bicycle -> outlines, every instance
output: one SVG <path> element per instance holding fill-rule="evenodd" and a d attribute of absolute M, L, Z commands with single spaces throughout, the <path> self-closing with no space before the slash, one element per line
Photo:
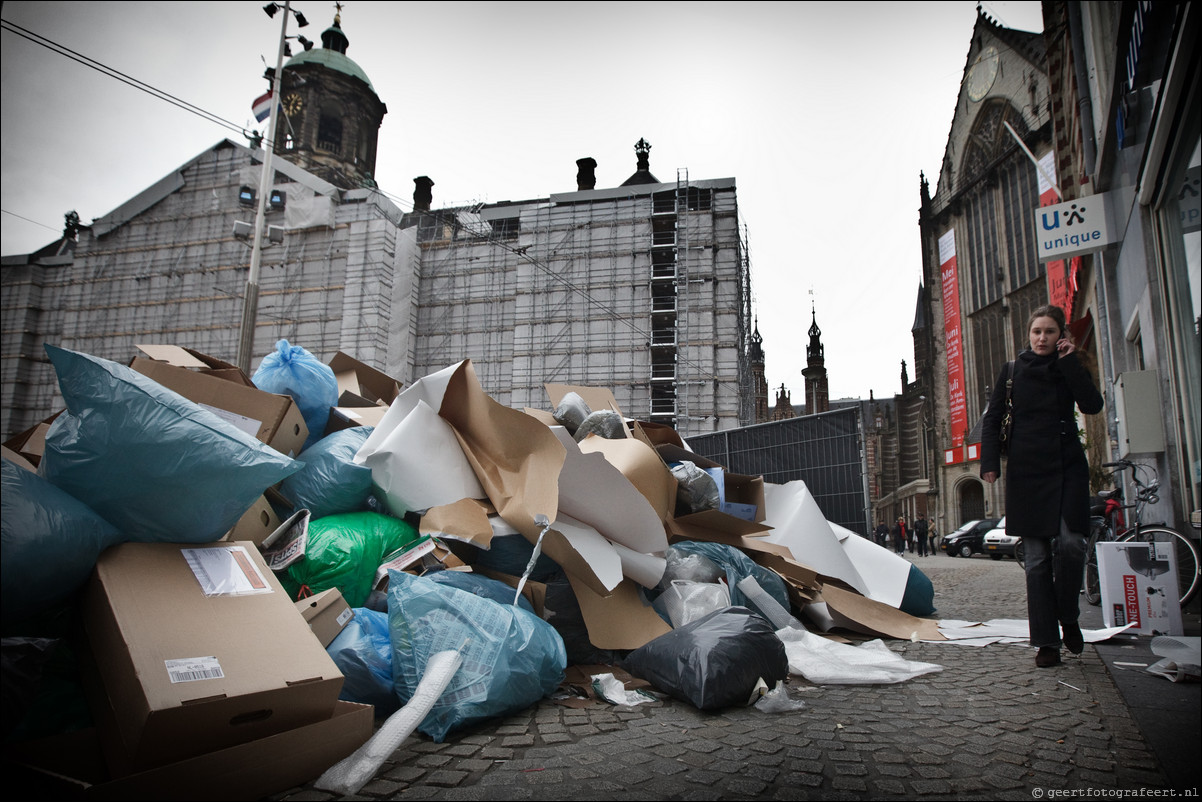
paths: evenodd
<path fill-rule="evenodd" d="M 1151 467 L 1126 460 L 1101 465 L 1105 468 L 1116 468 L 1115 474 L 1129 469 L 1136 489 L 1136 501 L 1132 504 L 1122 504 L 1122 489 L 1100 494 L 1091 509 L 1090 535 L 1087 542 L 1083 584 L 1083 593 L 1088 603 L 1097 607 L 1101 601 L 1101 585 L 1098 567 L 1096 546 L 1098 542 L 1124 542 L 1133 541 L 1171 543 L 1176 556 L 1180 605 L 1184 607 L 1198 592 L 1200 582 L 1199 549 L 1191 539 L 1160 522 L 1146 525 L 1142 524 L 1141 515 L 1146 505 L 1157 503 L 1159 485 L 1154 471 Z M 1134 525 L 1126 526 L 1123 514 L 1125 510 L 1134 510 Z M 1148 482 L 1141 481 L 1141 471 L 1151 475 Z"/>

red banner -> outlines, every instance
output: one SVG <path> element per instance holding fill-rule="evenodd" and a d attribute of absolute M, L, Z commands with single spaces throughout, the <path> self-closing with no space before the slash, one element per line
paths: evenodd
<path fill-rule="evenodd" d="M 948 230 L 938 241 L 947 365 L 951 444 L 953 448 L 961 446 L 967 429 L 967 417 L 964 378 L 964 362 L 962 348 L 962 336 L 954 230 Z"/>
<path fill-rule="evenodd" d="M 1069 265 L 1063 259 L 1046 263 L 1046 273 L 1048 284 L 1049 303 L 1059 306 L 1063 309 L 1067 320 L 1072 320 L 1072 304 L 1076 286 L 1076 277 L 1080 264 L 1080 257 L 1074 257 Z M 1039 207 L 1051 206 L 1063 201 L 1058 195 L 1055 188 L 1039 175 Z M 1056 181 L 1054 153 L 1050 151 L 1040 159 L 1040 165 L 1052 180 Z"/>

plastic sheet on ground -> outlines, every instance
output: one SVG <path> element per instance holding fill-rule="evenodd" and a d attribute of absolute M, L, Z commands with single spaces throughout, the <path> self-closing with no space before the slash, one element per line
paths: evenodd
<path fill-rule="evenodd" d="M 790 673 L 799 675 L 816 684 L 854 685 L 859 684 L 893 684 L 943 670 L 941 665 L 907 660 L 891 652 L 882 640 L 873 640 L 857 646 L 835 642 L 804 630 L 788 628 L 777 631 L 777 636 L 784 642 Z"/>
<path fill-rule="evenodd" d="M 1202 680 L 1202 639 L 1197 636 L 1157 636 L 1151 641 L 1150 648 L 1153 653 L 1162 659 L 1147 667 L 1147 671 L 1175 682 L 1198 682 Z"/>
<path fill-rule="evenodd" d="M 1029 640 L 1029 625 L 1026 619 L 994 619 L 984 622 L 978 622 L 959 620 L 941 620 L 938 624 L 939 631 L 946 640 L 923 640 L 932 643 L 953 643 L 957 645 L 978 646 L 986 646 L 994 643 L 1013 644 L 1026 644 Z M 1084 641 L 1090 643 L 1105 641 L 1126 630 L 1131 625 L 1093 630 L 1082 629 Z"/>

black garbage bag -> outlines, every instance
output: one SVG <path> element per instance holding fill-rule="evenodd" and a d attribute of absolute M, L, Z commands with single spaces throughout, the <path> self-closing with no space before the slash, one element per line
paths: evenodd
<path fill-rule="evenodd" d="M 649 682 L 659 690 L 703 710 L 714 710 L 735 705 L 747 705 L 760 677 L 770 688 L 788 675 L 788 662 L 784 646 L 768 621 L 744 607 L 727 607 L 656 638 L 628 655 L 622 666 L 630 673 Z"/>

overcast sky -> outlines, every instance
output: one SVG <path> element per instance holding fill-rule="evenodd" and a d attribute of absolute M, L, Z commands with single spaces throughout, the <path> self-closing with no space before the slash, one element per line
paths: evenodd
<path fill-rule="evenodd" d="M 643 136 L 651 143 L 651 171 L 662 181 L 675 181 L 679 168 L 695 179 L 735 177 L 750 248 L 755 311 L 766 354 L 770 395 L 783 384 L 801 404 L 811 300 L 822 332 L 831 397 L 889 397 L 900 390 L 900 361 L 913 362 L 911 328 L 921 274 L 918 216 L 920 170 L 935 188 L 976 18 L 976 1 L 908 2 L 389 3 L 348 0 L 341 11 L 349 57 L 363 68 L 388 109 L 380 133 L 376 181 L 403 209 L 411 206 L 414 176 L 432 177 L 435 206 L 535 198 L 575 189 L 576 159 L 595 157 L 598 188 L 617 186 L 635 171 L 634 143 Z M 85 223 L 106 213 L 226 137 L 242 142 L 240 135 L 5 30 L 2 34 L 2 254 L 29 253 L 57 239 L 65 212 L 76 209 Z M 2 18 L 236 124 L 256 129 L 250 102 L 265 91 L 264 65 L 275 61 L 280 16 L 269 20 L 258 2 L 55 3 L 3 2 Z M 983 2 L 984 11 L 1009 28 L 1042 31 L 1039 2 Z M 317 42 L 334 17 L 333 2 L 295 2 L 311 24 L 300 33 Z"/>

